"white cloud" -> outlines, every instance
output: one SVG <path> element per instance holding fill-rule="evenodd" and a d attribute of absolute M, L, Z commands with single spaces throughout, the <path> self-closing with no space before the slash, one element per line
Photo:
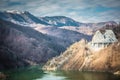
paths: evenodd
<path fill-rule="evenodd" d="M 100 5 L 106 7 L 120 7 L 120 0 L 93 0 L 93 4 Z"/>
<path fill-rule="evenodd" d="M 0 0 L 0 10 L 6 10 L 11 9 L 9 10 L 15 9 L 25 11 L 23 10 L 29 11 L 33 14 L 37 16 L 54 16 L 58 15 L 67 16 L 79 21 L 86 22 L 90 22 L 94 21 L 95 22 L 108 20 L 114 20 L 118 21 L 120 18 L 119 13 L 120 15 L 120 11 L 116 10 L 117 11 L 113 10 L 112 10 L 101 12 L 96 13 L 94 10 L 95 7 L 100 6 L 108 8 L 120 8 L 120 0 Z"/>

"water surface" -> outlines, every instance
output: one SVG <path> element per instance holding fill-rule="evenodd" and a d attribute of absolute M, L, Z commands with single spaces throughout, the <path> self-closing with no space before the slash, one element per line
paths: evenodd
<path fill-rule="evenodd" d="M 26 68 L 14 70 L 10 70 L 5 72 L 8 76 L 9 77 L 5 80 L 120 80 L 120 76 L 116 76 L 112 74 L 107 73 L 93 72 L 87 72 L 71 71 L 54 71 L 48 72 L 50 71 L 44 71 L 42 70 L 38 67 L 28 67 L 30 68 Z"/>

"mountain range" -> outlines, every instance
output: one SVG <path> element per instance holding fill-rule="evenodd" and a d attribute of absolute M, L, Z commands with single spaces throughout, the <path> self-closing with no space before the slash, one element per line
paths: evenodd
<path fill-rule="evenodd" d="M 29 15 L 25 16 L 27 12 L 19 12 L 21 13 L 15 12 L 13 13 L 9 12 L 5 12 L 5 15 L 9 17 L 6 18 L 5 16 L 1 16 L 2 13 L 4 15 L 3 11 L 0 15 L 0 52 L 0 69 L 18 68 L 19 67 L 29 65 L 34 65 L 44 63 L 49 59 L 60 54 L 62 52 L 70 45 L 75 42 L 80 40 L 83 37 L 90 39 L 91 36 L 86 35 L 73 31 L 62 29 L 55 27 L 48 28 L 45 24 L 46 27 L 41 26 L 44 25 L 41 23 L 42 25 L 38 25 L 38 22 L 33 21 L 35 19 L 31 19 L 32 20 L 31 22 L 30 20 L 31 17 L 27 18 L 25 18 Z M 41 28 L 39 27 L 46 28 L 47 28 L 48 33 L 44 33 L 44 34 L 39 31 L 41 30 L 36 30 L 36 28 Z M 23 21 L 19 21 L 18 15 L 23 17 L 24 18 Z M 31 24 L 32 21 L 34 22 L 33 23 L 37 25 L 38 26 L 29 26 L 29 24 Z M 11 21 L 14 20 L 14 22 Z M 28 25 L 23 25 L 26 24 Z M 23 15 L 24 13 L 24 17 Z M 18 21 L 17 19 L 18 17 Z M 22 24 L 23 23 L 25 24 Z"/>
<path fill-rule="evenodd" d="M 44 63 L 51 58 L 59 55 L 66 50 L 66 48 L 70 46 L 73 43 L 82 39 L 83 38 L 87 39 L 88 41 L 91 40 L 92 34 L 94 31 L 94 30 L 102 27 L 108 24 L 111 25 L 116 25 L 116 22 L 113 21 L 96 23 L 84 23 L 78 22 L 70 18 L 63 16 L 42 17 L 37 17 L 26 11 L 22 12 L 18 11 L 13 10 L 15 11 L 1 11 L 0 14 L 0 57 L 0 69 L 2 69 L 17 68 L 23 66 L 30 65 L 34 65 Z"/>
<path fill-rule="evenodd" d="M 20 11 L 12 10 L 14 11 L 6 11 L 0 12 L 0 18 L 14 23 L 17 24 L 25 26 L 29 26 L 33 27 L 37 25 L 46 26 L 53 27 L 57 27 L 65 29 L 70 30 L 76 31 L 84 34 L 87 34 L 87 30 L 89 33 L 91 32 L 90 36 L 95 30 L 96 30 L 106 25 L 116 25 L 117 23 L 113 21 L 102 22 L 96 23 L 84 23 L 76 21 L 68 17 L 62 16 L 51 16 L 41 17 L 37 17 L 33 15 L 27 11 L 22 12 Z"/>

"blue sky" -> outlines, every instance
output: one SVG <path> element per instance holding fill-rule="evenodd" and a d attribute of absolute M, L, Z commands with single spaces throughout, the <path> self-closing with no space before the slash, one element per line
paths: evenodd
<path fill-rule="evenodd" d="M 93 22 L 114 21 L 112 20 L 119 22 L 120 22 L 120 0 L 0 0 L 0 11 L 9 10 L 13 10 L 28 11 L 35 15 L 36 16 L 65 16 L 70 17 L 80 22 Z"/>

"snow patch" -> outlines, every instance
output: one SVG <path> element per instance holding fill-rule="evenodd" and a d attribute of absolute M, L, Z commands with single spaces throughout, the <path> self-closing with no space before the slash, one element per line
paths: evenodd
<path fill-rule="evenodd" d="M 21 14 L 25 12 L 21 12 L 17 10 L 8 10 L 4 12 L 16 14 Z"/>

